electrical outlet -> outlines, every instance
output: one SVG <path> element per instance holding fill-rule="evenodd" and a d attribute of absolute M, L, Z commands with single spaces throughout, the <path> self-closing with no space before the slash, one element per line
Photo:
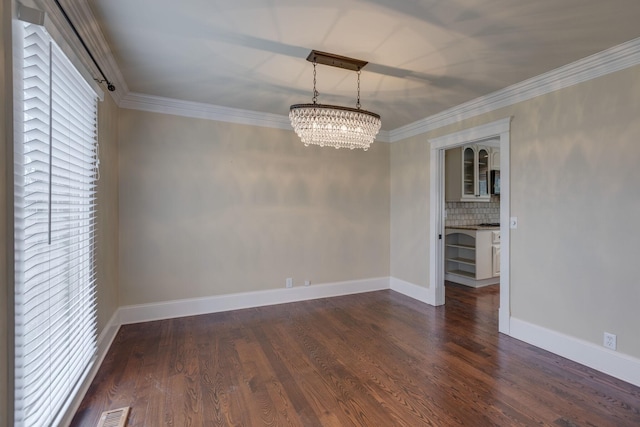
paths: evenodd
<path fill-rule="evenodd" d="M 604 347 L 608 348 L 612 350 L 616 350 L 617 344 L 617 337 L 615 334 L 607 333 L 609 332 L 604 332 L 604 339 L 603 343 Z"/>
<path fill-rule="evenodd" d="M 293 286 L 293 279 L 291 278 L 287 278 L 286 281 L 286 288 L 292 288 Z"/>
<path fill-rule="evenodd" d="M 305 280 L 304 285 L 305 286 L 310 286 L 311 283 L 310 280 Z"/>

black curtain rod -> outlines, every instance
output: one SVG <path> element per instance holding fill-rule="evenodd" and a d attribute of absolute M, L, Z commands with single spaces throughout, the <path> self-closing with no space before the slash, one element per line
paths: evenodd
<path fill-rule="evenodd" d="M 116 90 L 116 88 L 108 79 L 105 75 L 101 68 L 94 57 L 77 30 L 75 26 L 72 22 L 62 6 L 58 0 L 54 0 L 56 4 L 62 13 L 64 17 L 76 35 L 84 48 L 102 76 L 103 80 L 94 79 L 99 83 L 105 82 L 107 85 L 107 89 L 112 92 Z"/>

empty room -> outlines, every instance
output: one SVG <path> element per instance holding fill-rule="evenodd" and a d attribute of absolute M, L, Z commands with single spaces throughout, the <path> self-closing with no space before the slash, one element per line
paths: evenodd
<path fill-rule="evenodd" d="M 4 0 L 1 7 L 0 139 L 0 426 L 579 426 L 640 426 L 640 265 L 638 255 L 640 200 L 640 4 L 637 0 L 455 0 L 199 1 L 139 0 Z"/>

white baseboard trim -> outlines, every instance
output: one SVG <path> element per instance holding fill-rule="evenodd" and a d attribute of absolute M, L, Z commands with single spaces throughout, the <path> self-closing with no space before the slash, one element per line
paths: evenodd
<path fill-rule="evenodd" d="M 121 323 L 120 323 L 118 310 L 117 309 L 102 331 L 97 340 L 97 351 L 96 356 L 82 383 L 78 387 L 73 400 L 68 407 L 58 426 L 65 427 L 69 426 L 98 371 L 104 360 L 109 349 L 119 330 Z"/>
<path fill-rule="evenodd" d="M 499 313 L 499 332 L 507 335 L 511 335 L 510 332 L 510 322 L 511 318 L 510 315 L 509 306 L 504 306 L 500 305 L 498 313 Z"/>
<path fill-rule="evenodd" d="M 599 371 L 637 386 L 640 386 L 640 360 L 627 355 L 616 352 L 583 340 L 541 327 L 516 318 L 510 317 L 510 335 L 515 338 Z"/>
<path fill-rule="evenodd" d="M 119 316 L 119 310 L 118 308 L 109 321 L 103 329 L 97 340 L 98 346 L 97 353 L 97 357 L 96 364 L 99 366 L 106 355 L 107 351 L 108 351 L 120 328 L 121 324 Z"/>
<path fill-rule="evenodd" d="M 430 293 L 428 288 L 422 287 L 406 281 L 397 278 L 391 277 L 390 280 L 390 289 L 417 300 L 431 305 L 435 305 L 435 301 L 433 299 L 432 293 Z"/>
<path fill-rule="evenodd" d="M 127 324 L 226 311 L 316 299 L 389 289 L 389 277 L 376 278 L 312 285 L 307 287 L 301 286 L 285 289 L 278 289 L 178 300 L 147 304 L 123 306 L 118 311 L 121 324 Z"/>
<path fill-rule="evenodd" d="M 500 278 L 496 277 L 485 279 L 478 280 L 463 276 L 451 273 L 445 273 L 445 280 L 449 281 L 474 288 L 478 288 L 501 283 L 500 282 Z"/>

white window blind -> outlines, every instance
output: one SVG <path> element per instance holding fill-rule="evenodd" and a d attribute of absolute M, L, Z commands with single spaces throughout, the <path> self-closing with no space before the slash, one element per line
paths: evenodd
<path fill-rule="evenodd" d="M 16 172 L 22 174 L 15 179 L 16 254 L 15 335 L 15 425 L 20 426 L 53 426 L 67 407 L 93 360 L 96 351 L 95 266 L 94 254 L 97 164 L 97 96 L 42 27 L 26 23 L 23 28 L 22 94 L 24 138 L 16 147 Z"/>

